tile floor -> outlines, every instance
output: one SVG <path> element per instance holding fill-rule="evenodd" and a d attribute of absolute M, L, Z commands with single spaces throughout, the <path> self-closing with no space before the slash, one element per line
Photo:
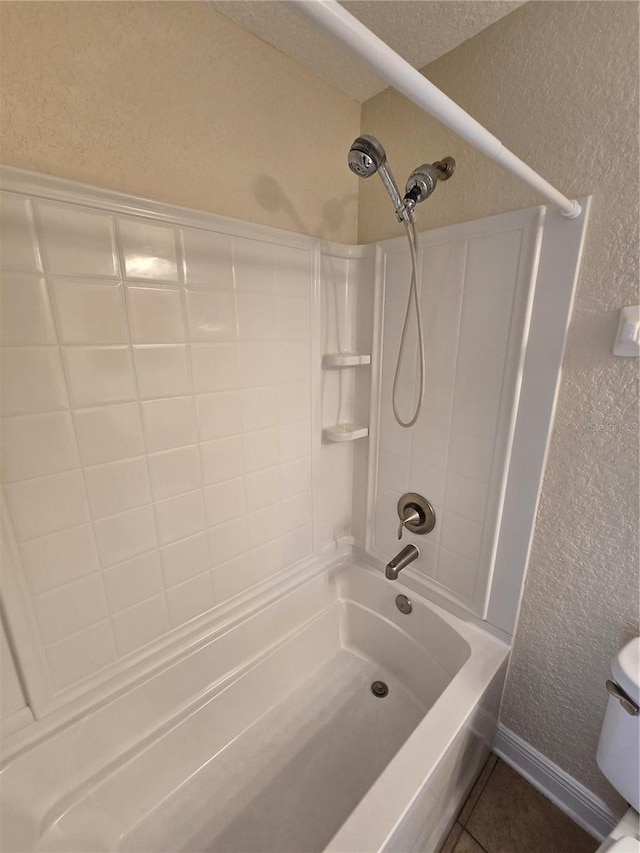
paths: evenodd
<path fill-rule="evenodd" d="M 599 843 L 562 812 L 524 779 L 494 755 L 491 755 L 460 813 L 440 853 L 595 853 Z"/>

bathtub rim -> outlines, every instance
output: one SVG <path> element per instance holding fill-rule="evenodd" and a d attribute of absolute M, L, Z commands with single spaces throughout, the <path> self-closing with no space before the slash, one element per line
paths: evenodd
<path fill-rule="evenodd" d="M 431 646 L 403 626 L 404 616 L 395 613 L 395 591 L 408 590 L 400 584 L 390 584 L 379 571 L 359 560 L 339 559 L 331 562 L 329 571 L 308 579 L 278 599 L 283 600 L 301 589 L 307 592 L 313 608 L 294 629 L 279 634 L 277 641 L 261 648 L 259 656 L 245 658 L 241 666 L 227 670 L 222 677 L 210 683 L 205 692 L 198 695 L 188 694 L 178 710 L 170 716 L 152 720 L 130 746 L 115 753 L 106 752 L 102 764 L 87 764 L 87 756 L 80 754 L 77 779 L 70 779 L 66 774 L 73 764 L 60 770 L 61 784 L 40 791 L 35 800 L 36 808 L 30 812 L 31 837 L 36 845 L 47 834 L 47 828 L 72 807 L 85 787 L 93 789 L 151 745 L 167 731 L 179 726 L 202 706 L 216 700 L 215 696 L 286 644 L 331 610 L 343 604 L 353 603 L 356 607 L 371 611 L 379 620 L 390 621 L 379 608 L 369 606 L 358 598 L 357 589 L 346 590 L 341 578 L 365 579 L 366 591 L 391 608 L 399 623 L 395 627 L 422 645 L 438 666 L 443 666 L 437 653 L 429 652 Z M 399 824 L 458 730 L 476 707 L 484 687 L 484 676 L 488 673 L 490 680 L 508 655 L 509 647 L 476 625 L 466 624 L 422 596 L 414 596 L 415 606 L 427 610 L 436 620 L 435 631 L 453 631 L 469 652 L 453 675 L 449 673 L 449 682 L 404 744 L 362 797 L 360 804 L 369 802 L 371 793 L 381 789 L 386 808 L 373 813 L 387 816 L 386 822 L 376 821 L 376 838 L 388 837 Z M 433 762 L 427 764 L 423 754 L 417 783 L 404 802 L 398 802 L 397 766 L 405 761 L 407 754 L 413 766 L 416 746 L 422 755 L 421 742 L 434 740 L 434 731 L 439 749 Z M 61 738 L 60 744 L 75 752 L 78 721 L 57 733 Z M 470 672 L 482 678 L 471 692 L 460 691 L 460 679 Z M 357 819 L 360 806 L 356 806 L 335 837 L 349 830 Z M 96 721 L 100 731 L 109 726 L 109 709 Z M 451 714 L 451 709 L 461 695 L 464 713 Z M 438 708 L 444 724 L 428 723 Z M 367 826 L 371 835 L 370 808 L 367 804 Z M 395 803 L 393 814 L 389 815 L 390 793 Z M 18 808 L 22 797 L 6 804 Z M 52 743 L 49 759 L 56 754 L 56 744 Z M 344 851 L 352 846 L 337 846 Z M 219 635 L 209 641 L 214 645 Z"/>
<path fill-rule="evenodd" d="M 184 707 L 182 711 L 156 729 L 144 734 L 138 742 L 84 782 L 55 801 L 41 820 L 41 843 L 61 819 L 64 820 L 68 813 L 84 801 L 90 801 L 95 791 L 113 783 L 113 777 L 137 760 L 138 756 L 155 749 L 163 739 L 202 712 L 207 713 L 206 708 L 229 689 L 233 690 L 235 683 L 252 674 L 302 635 L 322 623 L 336 622 L 336 641 L 343 650 L 366 660 L 376 668 L 385 670 L 385 664 L 377 661 L 375 654 L 364 653 L 343 643 L 342 623 L 354 610 L 371 614 L 375 620 L 390 624 L 392 629 L 422 648 L 424 654 L 431 658 L 431 665 L 441 671 L 447 682 L 431 705 L 426 706 L 411 684 L 405 682 L 396 674 L 421 709 L 423 715 L 416 727 L 421 725 L 430 708 L 449 687 L 455 676 L 446 671 L 437 654 L 433 653 L 429 644 L 423 642 L 400 624 L 396 624 L 379 612 L 360 602 L 357 598 L 338 595 L 329 605 L 321 609 L 297 629 L 283 636 L 279 642 L 265 650 L 259 658 L 250 660 L 243 666 L 215 684 L 208 692 Z M 341 562 L 335 566 L 338 589 L 343 573 L 355 570 L 359 575 L 361 567 Z M 120 838 L 160 806 L 161 801 L 173 795 L 173 791 L 147 811 L 141 814 L 134 824 L 126 826 Z M 460 643 L 468 648 L 467 657 L 457 670 L 461 669 L 472 654 L 471 644 L 460 636 Z M 262 713 L 244 729 L 239 730 L 230 743 L 260 720 Z M 416 606 L 431 611 L 428 602 L 416 601 Z M 226 748 L 226 744 L 211 755 L 211 761 Z M 367 572 L 370 581 L 378 585 L 378 579 Z M 363 792 L 362 798 L 366 797 L 370 787 Z M 271 706 L 263 712 L 268 713 L 272 710 Z M 436 614 L 430 613 L 441 623 Z M 436 629 L 442 631 L 442 623 Z M 293 689 L 300 688 L 298 683 Z"/>
<path fill-rule="evenodd" d="M 209 643 L 284 596 L 325 573 L 329 574 L 342 564 L 384 573 L 384 564 L 357 545 L 344 545 L 320 557 L 310 557 L 301 563 L 274 576 L 249 593 L 242 593 L 225 602 L 217 608 L 214 618 L 196 619 L 177 636 L 170 636 L 162 645 L 146 650 L 146 654 L 138 659 L 137 654 L 126 669 L 109 679 L 81 692 L 72 700 L 35 719 L 27 726 L 3 737 L 0 729 L 0 772 L 14 759 L 83 717 L 134 689 Z M 512 636 L 436 592 L 422 580 L 420 574 L 410 570 L 397 581 L 388 581 L 414 596 L 419 596 L 440 613 L 451 615 L 458 624 L 468 625 L 509 645 L 513 640 Z"/>
<path fill-rule="evenodd" d="M 470 655 L 419 724 L 392 759 L 326 847 L 322 853 L 370 853 L 384 850 L 446 754 L 447 750 L 479 705 L 481 699 L 502 670 L 504 681 L 510 648 L 509 644 L 478 625 L 470 618 L 462 620 L 435 604 L 425 596 L 419 596 L 430 609 L 436 611 L 470 646 Z M 420 762 L 415 761 L 415 755 L 420 755 Z"/>
<path fill-rule="evenodd" d="M 292 595 L 307 595 L 311 603 L 311 612 L 292 628 L 279 633 L 276 640 L 260 648 L 259 655 L 243 658 L 241 666 L 225 670 L 223 676 L 208 683 L 206 689 L 197 694 L 187 694 L 177 709 L 158 719 L 153 718 L 141 736 L 123 750 L 121 745 L 115 755 L 107 751 L 100 757 L 78 754 L 74 749 L 77 745 L 75 739 L 86 723 L 86 717 L 103 712 L 97 719 L 98 731 L 105 725 L 109 728 L 109 712 L 118 714 L 118 707 L 126 709 L 127 701 L 135 703 L 136 690 L 152 689 L 149 682 L 188 659 L 187 653 L 139 681 L 136 685 L 111 697 L 109 702 L 97 704 L 89 713 L 74 718 L 8 758 L 3 758 L 2 776 L 24 757 L 27 762 L 22 771 L 18 765 L 18 782 L 29 761 L 28 754 L 42 747 L 51 750 L 49 761 L 64 744 L 74 754 L 59 771 L 60 785 L 34 792 L 38 806 L 30 812 L 33 827 L 43 828 L 43 822 L 60 801 L 73 802 L 74 791 L 83 785 L 97 782 L 99 778 L 140 749 L 144 742 L 148 743 L 164 729 L 177 725 L 197 707 L 206 702 L 222 687 L 233 682 L 244 671 L 253 667 L 327 611 L 342 602 L 352 601 L 361 606 L 356 597 L 341 595 L 340 576 L 347 572 L 355 572 L 358 577 L 366 576 L 377 593 L 382 592 L 387 602 L 388 582 L 377 569 L 361 559 L 340 557 L 310 573 L 305 573 L 299 581 L 272 598 L 270 602 L 254 609 L 254 616 Z M 415 603 L 426 609 L 457 634 L 471 652 L 416 729 L 364 796 L 362 802 L 381 785 L 387 788 L 390 768 L 396 767 L 399 756 L 406 755 L 407 744 L 414 743 L 416 734 L 424 730 L 426 721 L 433 716 L 434 709 L 443 708 L 443 696 L 452 700 L 444 705 L 448 708 L 459 692 L 460 678 L 464 672 L 484 673 L 488 659 L 496 664 L 489 667 L 493 676 L 508 654 L 509 646 L 491 635 L 481 627 L 461 620 L 436 605 L 424 596 L 414 596 Z M 384 832 L 388 835 L 399 822 L 424 783 L 423 778 L 409 799 L 395 816 L 390 827 L 388 820 Z M 205 642 L 201 641 L 189 651 L 196 654 L 223 637 L 226 631 L 211 633 Z M 472 695 L 464 697 L 466 713 L 460 718 L 460 726 L 473 710 L 480 695 L 477 690 Z M 342 826 L 348 828 L 359 811 L 357 806 Z M 228 632 L 243 625 L 246 616 L 227 626 Z M 6 801 L 6 807 L 18 806 L 23 797 Z M 392 591 L 410 591 L 401 584 L 394 584 Z M 451 723 L 451 714 L 445 713 L 444 720 Z M 116 704 L 120 698 L 124 699 L 124 707 Z M 376 615 L 384 620 L 384 615 L 375 610 Z M 65 775 L 72 771 L 72 779 Z"/>
<path fill-rule="evenodd" d="M 166 669 L 179 662 L 279 599 L 329 570 L 334 562 L 350 557 L 351 548 L 342 548 L 321 558 L 311 557 L 299 564 L 275 575 L 246 593 L 241 593 L 224 602 L 204 617 L 197 617 L 177 634 L 171 633 L 159 644 L 152 642 L 139 653 L 133 653 L 127 661 L 127 668 L 92 687 L 81 689 L 75 697 L 37 718 L 25 728 L 12 733 L 0 740 L 0 773 L 10 761 L 82 718 L 130 691 L 134 690 Z"/>

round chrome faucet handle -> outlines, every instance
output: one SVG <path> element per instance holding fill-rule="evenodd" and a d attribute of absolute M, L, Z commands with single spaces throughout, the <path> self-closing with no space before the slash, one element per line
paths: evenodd
<path fill-rule="evenodd" d="M 407 492 L 399 498 L 397 505 L 397 513 L 400 520 L 398 531 L 398 538 L 402 538 L 402 531 L 405 526 L 412 534 L 421 535 L 427 534 L 434 529 L 436 522 L 435 511 L 429 501 L 419 494 L 414 492 Z"/>

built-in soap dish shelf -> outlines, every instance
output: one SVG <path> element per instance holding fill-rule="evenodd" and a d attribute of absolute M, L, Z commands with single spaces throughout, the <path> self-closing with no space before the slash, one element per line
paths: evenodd
<path fill-rule="evenodd" d="M 325 440 L 332 442 L 340 442 L 351 441 L 362 438 L 367 437 L 369 432 L 368 427 L 356 424 L 344 423 L 324 428 L 322 433 Z"/>
<path fill-rule="evenodd" d="M 372 357 L 368 354 L 362 354 L 349 352 L 343 353 L 328 353 L 323 356 L 322 364 L 325 369 L 330 369 L 359 366 L 365 365 L 369 365 Z"/>

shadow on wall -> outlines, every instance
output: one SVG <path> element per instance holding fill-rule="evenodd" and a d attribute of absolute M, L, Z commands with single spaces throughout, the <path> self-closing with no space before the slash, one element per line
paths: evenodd
<path fill-rule="evenodd" d="M 254 196 L 258 204 L 265 210 L 273 212 L 284 211 L 290 218 L 293 230 L 306 234 L 328 239 L 339 231 L 344 223 L 348 208 L 353 207 L 348 215 L 351 219 L 357 215 L 357 203 L 358 197 L 356 193 L 349 194 L 338 199 L 331 199 L 324 205 L 320 221 L 314 226 L 304 222 L 293 203 L 280 184 L 274 177 L 267 175 L 259 175 L 254 182 Z"/>

